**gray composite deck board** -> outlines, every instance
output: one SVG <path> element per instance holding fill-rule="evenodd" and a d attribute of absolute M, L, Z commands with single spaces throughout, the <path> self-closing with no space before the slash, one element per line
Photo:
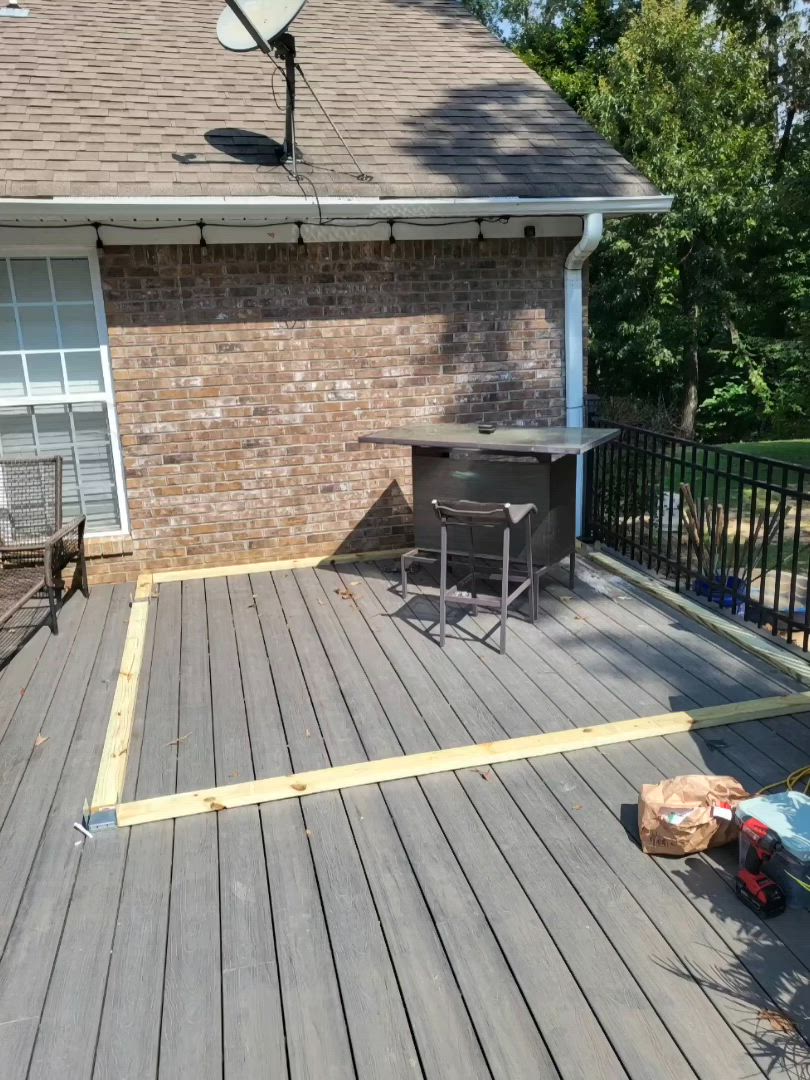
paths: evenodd
<path fill-rule="evenodd" d="M 150 1080 L 157 1075 L 160 1038 L 174 829 L 171 820 L 131 832 L 94 1066 L 95 1080 Z M 168 744 L 178 737 L 178 717 L 180 670 L 181 590 L 178 584 L 161 585 L 154 627 L 154 638 L 143 730 L 137 767 L 136 797 L 147 797 L 176 790 L 176 749 Z"/>
<path fill-rule="evenodd" d="M 718 897 L 726 899 L 725 906 L 750 934 L 754 933 L 763 944 L 779 942 L 788 947 L 800 963 L 806 968 L 810 957 L 810 937 L 802 919 L 796 919 L 794 912 L 787 912 L 784 917 L 763 923 L 752 913 L 741 911 L 733 892 L 733 880 L 737 865 L 737 854 L 735 850 L 713 849 L 702 854 L 699 859 L 713 870 L 729 887 L 730 900 L 721 892 Z M 623 752 L 623 747 L 610 748 L 612 752 L 605 752 L 605 756 L 637 790 L 644 783 L 655 783 L 666 777 L 690 772 L 695 766 L 687 757 L 680 755 L 665 743 L 660 747 L 668 752 L 658 757 L 655 744 L 661 745 L 659 740 L 651 739 L 637 745 L 644 750 L 645 764 L 636 757 Z M 699 860 L 692 859 L 689 865 L 695 877 L 706 882 L 705 889 L 711 891 L 712 883 L 697 864 Z M 732 767 L 728 770 L 731 775 L 739 776 L 739 771 Z"/>
<path fill-rule="evenodd" d="M 641 755 L 657 767 L 655 774 L 645 774 L 633 768 L 641 762 L 629 747 L 605 748 L 604 755 L 616 764 L 625 762 L 625 772 L 637 787 L 644 782 L 654 782 L 663 777 L 710 767 L 716 772 L 734 774 L 754 791 L 765 784 L 781 780 L 786 773 L 797 767 L 796 747 L 760 722 L 755 721 L 737 728 L 721 728 L 705 736 L 685 734 L 640 742 L 635 747 Z M 801 962 L 806 963 L 808 952 L 806 937 L 796 925 L 796 920 L 790 915 L 780 923 L 768 924 L 766 932 L 788 945 Z M 664 653 L 682 662 L 667 669 L 674 680 L 678 678 L 681 669 L 689 675 L 688 660 L 665 637 L 653 637 L 649 644 L 659 655 Z M 723 699 L 746 700 L 751 692 L 729 677 L 723 685 Z M 606 620 L 598 614 L 608 617 L 600 596 L 596 593 L 589 620 L 604 629 Z M 730 886 L 734 883 L 715 855 L 706 852 L 702 857 Z M 625 631 L 631 634 L 638 624 L 623 619 L 618 620 Z M 712 749 L 720 743 L 728 754 Z M 647 659 L 655 663 L 655 657 L 648 650 Z M 746 770 L 756 771 L 756 781 Z M 737 905 L 735 900 L 730 907 L 736 911 Z M 589 596 L 594 590 L 582 589 Z M 626 632 L 620 639 L 627 641 Z"/>
<path fill-rule="evenodd" d="M 683 1007 L 678 1009 L 678 1018 L 686 1023 L 681 1026 L 682 1035 L 686 1036 L 689 1030 L 703 1034 L 704 1029 L 699 1020 L 700 1016 L 710 1015 L 710 1008 L 705 997 L 700 993 L 700 1000 L 695 1003 L 690 1012 L 689 995 L 684 984 L 679 989 L 685 1000 Z M 390 597 L 384 579 L 372 572 L 369 576 L 370 582 L 375 585 L 376 596 L 379 603 L 388 607 L 389 611 L 395 611 L 398 601 Z M 402 634 L 409 633 L 412 646 L 424 650 L 423 639 L 408 623 L 398 623 L 406 628 Z M 446 661 L 437 648 L 432 654 L 426 653 L 426 658 L 434 668 L 442 665 Z M 736 1060 L 728 1044 L 721 1059 L 725 1062 Z M 715 1044 L 718 1037 L 722 1039 L 722 1029 L 715 1031 Z M 537 823 L 538 833 L 543 834 L 542 825 Z M 673 973 L 676 978 L 682 979 L 676 968 Z M 459 641 L 457 644 L 462 650 L 466 647 Z M 739 1049 L 736 1049 L 737 1059 L 739 1061 Z M 503 769 L 494 770 L 500 775 Z M 465 660 L 464 651 L 459 654 Z M 467 702 L 461 701 L 462 709 Z M 448 647 L 452 644 L 448 638 Z M 457 657 L 460 651 L 456 650 Z"/>
<path fill-rule="evenodd" d="M 737 854 L 731 846 L 681 861 L 650 859 L 636 845 L 638 785 L 685 771 L 729 772 L 753 789 L 805 763 L 810 749 L 810 713 L 500 766 L 408 780 L 97 835 L 76 847 L 72 825 L 94 778 L 118 673 L 131 585 L 70 598 L 56 638 L 37 630 L 0 672 L 0 837 L 0 918 L 10 931 L 0 966 L 0 1072 L 11 1079 L 197 1080 L 438 1078 L 605 1077 L 734 1080 L 760 1075 L 795 1079 L 807 1043 L 774 1030 L 760 1014 L 777 1008 L 809 1036 L 810 945 L 803 911 L 763 923 L 732 893 Z M 393 566 L 346 566 L 165 584 L 151 605 L 126 786 L 126 798 L 601 721 L 794 689 L 797 684 L 623 584 L 586 569 L 573 594 L 558 577 L 543 588 L 539 625 L 511 616 L 507 656 L 493 649 L 494 617 L 485 611 L 453 620 L 445 650 L 437 648 L 435 590 L 431 572 L 417 569 L 408 606 L 391 590 Z"/>
<path fill-rule="evenodd" d="M 453 829 L 462 841 L 451 844 L 462 868 L 493 929 L 515 977 L 547 1042 L 561 1075 L 620 1075 L 620 1064 L 583 995 L 533 908 L 468 802 L 458 782 L 453 778 L 424 778 L 417 787 L 410 785 L 413 800 L 420 799 L 420 786 L 446 835 Z M 374 756 L 390 756 L 403 750 L 362 666 L 332 615 L 320 613 L 317 623 L 321 640 L 347 702 L 357 702 L 366 728 L 372 724 L 379 730 L 376 740 L 367 735 L 363 743 Z M 311 573 L 296 572 L 303 596 L 317 609 L 320 588 Z M 550 999 L 546 991 L 549 981 L 557 986 L 560 994 Z M 352 708 L 351 719 L 357 724 L 358 709 Z M 394 795 L 387 785 L 385 795 L 387 802 Z M 411 803 L 405 798 L 402 802 L 406 815 Z M 476 834 L 478 842 L 468 843 L 469 835 Z"/>
<path fill-rule="evenodd" d="M 218 816 L 222 984 L 223 1068 L 228 1080 L 246 1080 L 264 1074 L 275 1077 L 286 1075 L 284 1024 L 276 958 L 276 948 L 259 808 L 247 807 Z M 225 784 L 251 778 L 254 774 L 234 616 L 227 579 L 221 578 L 205 582 L 210 666 L 213 728 L 217 783 Z M 256 625 L 264 670 L 268 663 Z"/>
<path fill-rule="evenodd" d="M 100 1012 L 100 997 L 94 990 L 96 979 L 104 984 L 109 958 L 109 943 L 117 910 L 126 837 L 116 835 L 98 850 L 94 841 L 82 841 L 79 846 L 80 860 L 58 947 L 42 1013 L 28 1077 L 55 1077 L 62 1069 L 64 1076 L 89 1076 L 93 1066 L 94 1039 Z M 79 720 L 51 812 L 51 821 L 63 846 L 71 809 L 78 816 L 76 793 L 83 790 L 90 798 L 108 722 L 127 622 L 130 614 L 129 593 L 125 585 L 118 585 L 113 593 L 90 683 L 83 699 Z M 63 866 L 53 863 L 48 868 L 50 880 L 42 886 L 51 892 L 53 879 L 63 873 Z M 76 995 L 76 986 L 89 987 L 89 993 Z M 84 1025 L 88 1024 L 93 1036 L 88 1039 Z M 41 945 L 38 954 L 41 967 L 44 953 Z M 53 920 L 60 926 L 59 912 Z M 45 854 L 44 842 L 39 855 Z"/>
<path fill-rule="evenodd" d="M 720 664 L 730 674 L 754 693 L 764 695 L 776 693 L 781 689 L 792 691 L 802 689 L 802 684 L 753 655 L 728 639 L 720 638 L 706 627 L 675 612 L 661 602 L 629 585 L 623 585 L 615 590 L 615 602 L 643 622 L 648 623 L 669 639 L 678 642 L 689 651 L 715 665 Z"/>
<path fill-rule="evenodd" d="M 13 722 L 9 725 L 0 743 L 0 825 L 4 821 L 16 794 L 18 785 L 35 750 L 35 742 L 71 651 L 76 634 L 83 617 L 87 602 L 80 593 L 66 604 L 60 619 L 60 633 L 49 640 L 45 663 L 38 665 L 14 714 Z"/>
<path fill-rule="evenodd" d="M 625 614 L 619 605 L 611 604 L 600 595 L 586 586 L 581 590 L 590 602 L 589 622 L 608 636 L 616 636 L 616 628 L 620 628 L 620 641 L 627 650 L 658 671 L 666 673 L 673 683 L 690 688 L 695 703 L 701 706 L 733 701 L 749 700 L 752 692 L 724 670 L 724 659 L 718 656 L 711 666 L 696 663 L 694 653 L 668 638 L 647 628 L 647 624 Z M 758 721 L 739 727 L 740 738 L 767 754 L 785 769 L 795 768 L 795 747 Z M 571 606 L 582 610 L 585 601 L 581 600 Z M 701 672 L 699 678 L 694 675 L 695 671 Z"/>
<path fill-rule="evenodd" d="M 585 907 L 547 855 L 544 876 L 537 869 L 537 851 L 518 877 L 522 884 L 529 873 L 535 908 L 555 938 L 563 956 L 600 1019 L 631 1076 L 646 1076 L 650 1049 L 654 1045 L 661 1075 L 682 1076 L 690 1072 L 687 1063 L 675 1048 L 657 1016 L 601 932 L 594 934 L 586 919 L 577 919 L 577 911 Z M 503 889 L 503 882 L 512 879 L 494 842 L 482 830 L 482 822 L 459 803 L 457 786 L 444 777 L 422 779 L 421 783 L 441 824 L 487 912 L 493 912 L 496 931 L 505 911 L 524 926 L 531 926 L 534 916 L 525 909 L 526 897 Z M 584 1069 L 598 1075 L 604 1070 L 620 1070 L 618 1063 L 592 1031 L 593 1044 L 581 1046 L 584 1054 L 593 1053 L 596 1061 L 569 1061 L 575 1069 Z M 517 827 L 508 800 L 483 818 L 487 831 L 509 837 Z M 459 774 L 460 781 L 475 805 L 474 791 L 481 785 L 481 771 L 475 770 Z M 554 964 L 546 960 L 543 967 L 550 981 L 562 989 L 570 975 L 554 975 Z M 599 959 L 613 969 L 610 988 L 606 987 Z M 536 944 L 524 951 L 535 962 L 539 954 Z M 368 613 L 367 599 L 358 597 L 357 606 Z M 379 660 L 366 650 L 367 663 L 379 665 Z M 591 1010 L 572 1009 L 578 1020 Z M 497 935 L 502 941 L 511 939 L 507 928 Z M 444 745 L 456 744 L 459 737 L 453 733 Z M 569 992 L 564 995 L 567 1003 L 578 996 Z M 571 1041 L 564 1022 L 560 1032 Z M 559 1053 L 556 1059 L 561 1068 L 565 1056 Z"/>
<path fill-rule="evenodd" d="M 185 1069 L 200 1080 L 221 1078 L 222 1032 L 218 828 L 216 815 L 204 815 L 175 821 L 159 1064 L 159 1076 L 172 1080 Z M 205 589 L 204 581 L 189 581 L 182 584 L 182 596 L 176 790 L 211 786 L 216 783 Z"/>
<path fill-rule="evenodd" d="M 364 1076 L 388 1075 L 405 1077 L 423 1075 L 386 941 L 348 821 L 355 804 L 349 791 L 342 796 L 318 796 L 317 817 L 304 807 L 325 910 L 358 1074 Z M 307 685 L 312 706 L 319 719 L 328 758 L 334 765 L 359 760 L 367 756 L 293 575 L 285 572 L 276 578 L 279 597 Z M 378 808 L 371 813 L 382 813 L 381 800 Z"/>
<path fill-rule="evenodd" d="M 739 912 L 740 905 L 732 893 L 721 890 L 718 895 L 719 911 L 704 910 L 704 914 L 722 939 L 732 948 L 735 943 L 735 934 L 739 926 L 745 923 L 749 914 L 746 908 Z M 470 679 L 478 678 L 477 664 L 469 658 L 480 645 L 449 637 L 445 653 L 455 661 Z M 774 970 L 767 966 L 763 969 L 758 955 L 750 954 L 750 959 L 756 970 L 756 977 L 764 979 L 770 994 L 777 1000 L 784 996 Z M 645 760 L 633 746 L 625 746 L 606 748 L 602 753 L 594 752 L 597 761 L 602 757 L 609 759 L 611 752 L 629 755 L 635 760 Z M 513 734 L 514 732 L 511 706 L 502 698 L 503 703 L 497 720 Z M 384 590 L 384 578 L 375 570 L 369 570 L 367 579 L 378 582 L 378 590 Z M 675 868 L 664 859 L 654 864 L 670 871 Z M 410 631 L 413 640 L 418 644 L 420 640 L 419 632 L 411 626 Z M 790 970 L 796 971 L 796 978 L 803 979 L 805 974 L 793 964 Z M 765 929 L 766 936 L 779 945 L 777 939 Z M 699 861 L 699 865 L 712 877 L 711 870 Z M 637 798 L 637 786 L 632 791 L 632 802 Z M 654 674 L 646 676 L 649 683 L 658 677 Z M 522 734 L 522 720 L 517 720 L 518 730 Z M 388 596 L 387 591 L 380 591 L 380 597 Z M 750 979 L 741 975 L 747 985 Z M 409 626 L 409 622 L 403 621 L 400 625 Z M 669 687 L 670 691 L 677 692 L 677 688 Z M 617 647 L 609 650 L 614 653 L 618 651 Z M 744 964 L 749 955 L 741 959 Z M 710 889 L 709 894 L 714 896 L 714 891 Z"/>
<path fill-rule="evenodd" d="M 515 1077 L 558 1074 L 516 986 L 501 951 L 464 879 L 415 782 L 404 782 L 387 789 L 384 797 L 440 930 L 446 934 L 445 945 L 475 1021 L 482 1044 L 495 1077 Z M 361 741 L 339 691 L 330 681 L 327 661 L 307 623 L 307 608 L 295 601 L 293 576 L 284 574 L 278 595 L 285 593 L 287 618 L 298 630 L 298 642 L 307 649 L 301 660 L 311 677 L 310 690 L 313 700 L 329 710 L 329 722 L 324 728 L 336 742 L 333 756 L 349 754 L 344 760 L 358 760 L 358 755 L 365 756 Z M 376 737 L 388 736 L 387 748 L 397 753 L 399 749 L 387 721 Z M 421 843 L 415 851 L 411 823 L 418 818 Z M 448 902 L 452 897 L 453 916 L 436 906 Z M 353 791 L 342 793 L 347 806 L 353 806 Z M 497 995 L 490 995 L 489 988 L 494 985 L 500 989 Z M 448 889 L 448 877 L 456 883 L 455 889 Z M 437 864 L 444 867 L 443 875 L 436 870 Z M 376 812 L 383 815 L 381 802 Z"/>
<path fill-rule="evenodd" d="M 92 786 L 99 742 L 106 725 L 104 683 L 89 684 L 91 667 L 96 674 L 109 665 L 110 649 L 104 647 L 95 658 L 102 627 L 109 623 L 109 647 L 121 648 L 120 603 L 109 613 L 112 588 L 99 591 L 94 612 L 98 621 L 86 620 L 73 648 L 86 649 L 87 673 L 76 672 L 70 659 L 52 701 L 64 730 L 54 739 L 51 758 L 33 757 L 6 821 L 17 829 L 14 841 L 28 843 L 25 851 L 5 835 L 4 848 L 13 856 L 20 904 L 4 889 L 7 913 L 13 922 L 0 966 L 0 1056 L 5 1077 L 25 1077 L 39 1026 L 38 1022 L 49 984 L 50 969 L 57 951 L 82 851 L 74 846 L 72 823 L 82 810 L 77 792 Z M 72 716 L 64 696 L 74 694 Z M 29 809 L 31 835 L 24 834 Z M 50 738 L 40 749 L 50 746 Z M 46 729 L 53 734 L 53 724 Z"/>
<path fill-rule="evenodd" d="M 264 842 L 278 952 L 279 969 L 285 1014 L 290 1073 L 293 1079 L 322 1075 L 329 1080 L 355 1076 L 355 1066 L 327 921 L 320 897 L 313 852 L 307 832 L 319 826 L 320 820 L 339 811 L 339 795 L 317 796 L 306 814 L 301 804 L 287 803 L 264 807 L 262 814 Z M 266 574 L 250 578 L 278 704 L 278 712 L 269 714 L 278 722 L 279 747 L 271 752 L 275 763 L 281 753 L 285 762 L 281 772 L 310 767 L 314 762 L 329 763 L 322 737 L 272 579 Z M 265 774 L 254 744 L 254 765 Z"/>
<path fill-rule="evenodd" d="M 700 859 L 682 864 L 664 859 L 644 861 L 644 857 L 626 872 L 633 875 L 633 887 L 645 891 L 652 886 L 658 898 L 663 891 L 660 880 L 648 880 L 652 871 L 669 879 L 677 888 L 681 900 L 676 931 L 690 928 L 690 949 L 694 957 L 696 945 L 703 956 L 697 969 L 706 984 L 713 985 L 719 1001 L 738 1017 L 737 1031 L 749 1034 L 749 1050 L 768 1073 L 790 1075 L 790 1067 L 778 1053 L 781 1040 L 756 1022 L 757 1012 L 776 1006 L 790 1014 L 800 1029 L 808 1026 L 798 1009 L 800 988 L 807 985 L 807 974 L 789 950 L 776 941 L 762 920 L 752 919 L 730 890 L 718 889 L 706 864 Z M 637 791 L 617 770 L 605 767 L 605 756 L 588 750 L 567 756 L 584 780 L 614 814 L 624 831 L 620 808 L 635 799 Z M 545 759 L 537 759 L 536 768 L 545 777 L 562 764 L 555 761 L 547 769 Z M 642 854 L 634 845 L 625 845 L 619 856 L 628 864 L 632 854 Z M 659 899 L 659 914 L 664 915 Z"/>
<path fill-rule="evenodd" d="M 53 695 L 39 719 L 37 730 L 44 741 L 38 746 L 34 745 L 35 735 L 0 832 L 0 950 L 5 946 L 15 915 L 59 781 L 69 749 L 91 673 L 110 602 L 112 589 L 97 589 L 83 608 L 81 620 Z"/>
<path fill-rule="evenodd" d="M 10 659 L 0 674 L 0 741 L 2 739 L 11 722 L 29 683 L 36 670 L 44 650 L 52 635 L 49 626 L 42 626 Z"/>

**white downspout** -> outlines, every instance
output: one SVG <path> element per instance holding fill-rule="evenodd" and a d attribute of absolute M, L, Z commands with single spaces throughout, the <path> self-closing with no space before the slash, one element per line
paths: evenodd
<path fill-rule="evenodd" d="M 599 244 L 603 230 L 603 213 L 589 213 L 584 217 L 582 237 L 566 257 L 564 275 L 564 333 L 566 412 L 566 427 L 584 427 L 584 373 L 582 269 L 586 261 Z M 584 461 L 582 456 L 577 456 L 576 535 L 581 535 L 583 523 L 584 499 Z"/>

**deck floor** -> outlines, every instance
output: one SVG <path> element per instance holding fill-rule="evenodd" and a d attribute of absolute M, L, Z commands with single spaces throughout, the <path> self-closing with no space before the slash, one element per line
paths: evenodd
<path fill-rule="evenodd" d="M 764 923 L 739 903 L 731 889 L 737 854 L 729 847 L 682 860 L 651 859 L 635 843 L 638 786 L 686 771 L 732 773 L 753 791 L 810 760 L 810 717 L 791 717 L 387 784 L 103 833 L 84 843 L 72 827 L 95 778 L 127 624 L 131 587 L 119 585 L 68 600 L 57 637 L 38 630 L 0 674 L 0 1070 L 3 1079 L 129 1080 L 475 1078 L 656 1078 L 810 1077 L 810 937 L 807 913 L 793 912 Z M 433 580 L 421 570 L 407 605 L 392 591 L 393 565 L 360 565 L 163 584 L 152 603 L 127 785 L 130 798 L 344 763 L 779 693 L 796 685 L 623 584 L 582 567 L 574 593 L 559 579 L 544 585 L 538 626 L 511 618 L 507 657 L 494 651 L 489 614 L 453 623 L 445 651 L 436 646 Z"/>

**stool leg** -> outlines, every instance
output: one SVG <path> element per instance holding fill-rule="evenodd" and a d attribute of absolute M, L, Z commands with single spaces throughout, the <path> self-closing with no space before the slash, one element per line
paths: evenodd
<path fill-rule="evenodd" d="M 575 550 L 572 549 L 569 556 L 569 589 L 573 592 L 575 585 Z"/>
<path fill-rule="evenodd" d="M 529 591 L 529 607 L 530 621 L 534 624 L 537 620 L 537 598 L 535 590 L 535 582 L 533 564 L 531 515 L 528 515 L 526 532 L 527 534 L 526 541 L 527 545 L 526 552 L 527 572 L 530 584 Z"/>
<path fill-rule="evenodd" d="M 407 600 L 408 581 L 407 576 L 408 566 L 406 560 L 406 555 L 401 555 L 401 595 L 403 600 Z"/>
<path fill-rule="evenodd" d="M 501 609 L 500 616 L 500 645 L 499 650 L 502 655 L 506 653 L 506 624 L 508 608 L 508 601 L 510 582 L 510 529 L 508 525 L 504 530 L 503 546 L 502 577 Z"/>
<path fill-rule="evenodd" d="M 446 525 L 443 521 L 440 528 L 441 540 L 440 563 L 440 596 L 439 600 L 440 618 L 440 629 L 439 642 L 441 648 L 445 646 L 446 610 L 447 570 L 447 529 Z"/>
<path fill-rule="evenodd" d="M 470 543 L 470 560 L 471 586 L 471 594 L 472 598 L 477 598 L 477 586 L 474 541 L 474 531 L 472 525 L 469 529 Z M 478 607 L 473 605 L 472 610 L 473 617 L 478 615 Z"/>

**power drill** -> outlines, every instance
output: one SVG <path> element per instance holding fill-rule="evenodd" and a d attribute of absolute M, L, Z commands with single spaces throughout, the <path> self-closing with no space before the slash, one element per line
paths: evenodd
<path fill-rule="evenodd" d="M 783 846 L 779 837 L 762 822 L 751 817 L 741 827 L 741 832 L 749 843 L 743 867 L 737 873 L 735 887 L 738 897 L 756 912 L 764 917 L 772 917 L 785 911 L 786 903 L 784 894 L 780 887 L 762 871 L 762 865 Z"/>

